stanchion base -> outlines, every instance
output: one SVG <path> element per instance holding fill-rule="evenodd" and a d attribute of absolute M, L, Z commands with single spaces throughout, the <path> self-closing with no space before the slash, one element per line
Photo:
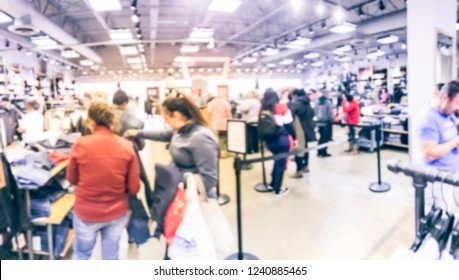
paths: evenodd
<path fill-rule="evenodd" d="M 262 182 L 257 184 L 256 184 L 254 188 L 255 190 L 255 191 L 263 193 L 272 192 L 275 190 L 272 188 L 268 188 L 268 186 Z"/>
<path fill-rule="evenodd" d="M 224 194 L 220 194 L 220 196 L 218 196 L 217 201 L 219 205 L 224 205 L 230 202 L 230 197 L 228 195 Z"/>
<path fill-rule="evenodd" d="M 378 182 L 377 182 L 370 184 L 369 189 L 373 192 L 375 192 L 380 193 L 389 191 L 391 188 L 390 184 L 383 182 L 382 181 L 380 185 Z"/>
<path fill-rule="evenodd" d="M 242 253 L 243 259 L 241 260 L 260 260 L 257 257 L 249 253 L 244 253 L 244 252 Z M 239 254 L 237 253 L 231 255 L 224 259 L 227 260 L 239 260 Z"/>
<path fill-rule="evenodd" d="M 252 170 L 253 168 L 254 167 L 250 164 L 243 164 L 241 168 L 241 170 L 247 170 L 245 171 L 249 170 Z"/>

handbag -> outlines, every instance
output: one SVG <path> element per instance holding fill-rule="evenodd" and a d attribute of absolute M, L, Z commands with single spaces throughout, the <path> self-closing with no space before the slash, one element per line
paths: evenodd
<path fill-rule="evenodd" d="M 185 173 L 186 185 L 185 197 L 188 202 L 183 219 L 177 230 L 176 234 L 170 247 L 169 246 L 168 255 L 173 260 L 217 260 L 217 255 L 212 235 L 208 227 L 202 211 L 198 194 L 196 181 L 194 177 L 191 173 Z"/>
<path fill-rule="evenodd" d="M 184 218 L 185 212 L 187 205 L 187 201 L 185 195 L 185 190 L 183 184 L 181 183 L 178 188 L 175 197 L 173 201 L 168 208 L 165 216 L 164 225 L 164 235 L 166 239 L 166 244 L 171 245 L 173 241 L 177 231 Z"/>
<path fill-rule="evenodd" d="M 197 174 L 193 174 L 196 181 L 198 190 L 200 194 L 201 200 L 201 207 L 208 227 L 212 235 L 215 245 L 218 259 L 224 259 L 233 252 L 235 241 L 231 228 L 226 217 L 220 207 L 216 199 L 211 199 L 207 198 L 205 188 L 201 176 Z"/>

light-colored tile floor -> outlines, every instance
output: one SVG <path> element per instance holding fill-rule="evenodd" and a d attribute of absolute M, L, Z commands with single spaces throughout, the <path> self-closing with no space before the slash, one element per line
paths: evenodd
<path fill-rule="evenodd" d="M 252 187 L 262 180 L 261 164 L 254 164 L 253 170 L 242 172 L 242 188 L 243 244 L 245 251 L 253 254 L 262 259 L 317 259 L 332 260 L 388 259 L 398 246 L 409 247 L 414 238 L 414 192 L 409 179 L 401 175 L 392 174 L 386 167 L 387 160 L 395 158 L 408 161 L 408 153 L 389 150 L 382 150 L 382 179 L 392 185 L 392 189 L 386 193 L 372 193 L 368 188 L 370 183 L 377 181 L 377 168 L 376 154 L 363 152 L 356 156 L 350 156 L 343 153 L 347 145 L 343 143 L 331 147 L 329 151 L 333 156 L 325 159 L 318 158 L 312 153 L 310 165 L 311 172 L 300 179 L 285 178 L 284 184 L 292 189 L 289 194 L 278 199 L 271 193 L 258 193 Z M 231 197 L 230 203 L 222 207 L 236 235 L 237 230 L 236 211 L 236 193 L 233 160 L 229 158 L 221 161 L 221 192 L 227 194 Z M 127 246 L 127 238 L 123 235 L 121 258 L 135 260 L 163 259 L 164 254 L 164 241 L 152 240 L 138 248 L 131 245 Z M 168 163 L 170 158 L 162 143 L 149 143 L 141 155 L 150 173 L 155 162 Z M 289 162 L 288 173 L 294 172 L 294 162 Z M 268 178 L 273 162 L 268 162 L 266 165 Z M 335 138 L 343 139 L 343 133 L 338 129 Z M 100 259 L 100 253 L 96 249 L 93 258 Z M 153 180 L 154 174 L 150 174 Z"/>

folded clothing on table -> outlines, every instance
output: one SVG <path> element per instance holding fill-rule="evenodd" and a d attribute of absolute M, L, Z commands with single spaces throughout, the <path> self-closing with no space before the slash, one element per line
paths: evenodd
<path fill-rule="evenodd" d="M 37 189 L 43 186 L 48 182 L 51 177 L 50 171 L 46 170 L 30 165 L 26 165 L 15 172 L 15 176 L 18 183 L 21 188 L 33 189 Z"/>
<path fill-rule="evenodd" d="M 41 168 L 46 170 L 50 170 L 55 167 L 55 163 L 50 157 L 47 152 L 36 152 L 26 156 L 26 164 L 28 165 L 32 165 L 38 168 Z"/>
<path fill-rule="evenodd" d="M 64 140 L 59 139 L 55 144 L 51 143 L 51 141 L 47 140 L 42 141 L 38 142 L 38 144 L 47 149 L 54 149 L 65 148 L 69 148 L 73 145 L 72 144 Z"/>
<path fill-rule="evenodd" d="M 54 257 L 57 259 L 63 250 L 68 236 L 69 230 L 71 224 L 71 220 L 67 217 L 60 225 L 53 225 L 53 249 Z M 34 242 L 34 250 L 41 251 L 45 251 L 45 252 L 49 251 L 49 245 L 47 233 L 47 228 L 44 226 L 36 226 L 33 234 L 33 238 L 39 238 L 39 245 Z"/>
<path fill-rule="evenodd" d="M 61 152 L 51 152 L 50 151 L 49 156 L 55 164 L 58 164 L 63 162 L 69 159 L 70 157 L 71 156 L 67 153 Z"/>
<path fill-rule="evenodd" d="M 46 218 L 50 216 L 51 214 L 51 204 L 48 198 L 46 197 L 35 197 L 30 199 L 30 216 L 31 220 L 42 218 Z"/>

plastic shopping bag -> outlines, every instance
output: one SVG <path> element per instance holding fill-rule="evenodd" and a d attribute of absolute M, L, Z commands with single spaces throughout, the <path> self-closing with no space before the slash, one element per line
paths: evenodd
<path fill-rule="evenodd" d="M 199 198 L 195 179 L 191 173 L 186 173 L 186 186 L 185 197 L 188 202 L 185 212 L 183 220 L 178 229 L 168 252 L 169 256 L 172 260 L 216 260 L 217 258 L 216 251 L 212 235 L 208 227 L 202 211 Z"/>
<path fill-rule="evenodd" d="M 209 229 L 212 235 L 215 245 L 218 259 L 224 259 L 230 255 L 234 251 L 234 247 L 235 241 L 231 228 L 226 217 L 220 207 L 216 199 L 208 199 L 206 195 L 201 195 L 201 205 L 203 213 Z M 198 191 L 203 194 L 206 194 L 203 182 L 199 174 L 194 175 L 198 187 Z"/>
<path fill-rule="evenodd" d="M 187 205 L 187 201 L 185 196 L 185 192 L 183 184 L 180 184 L 177 190 L 176 196 L 170 206 L 169 206 L 165 216 L 164 227 L 164 235 L 166 239 L 166 244 L 171 245 L 173 241 L 177 231 L 184 218 L 185 213 Z"/>

